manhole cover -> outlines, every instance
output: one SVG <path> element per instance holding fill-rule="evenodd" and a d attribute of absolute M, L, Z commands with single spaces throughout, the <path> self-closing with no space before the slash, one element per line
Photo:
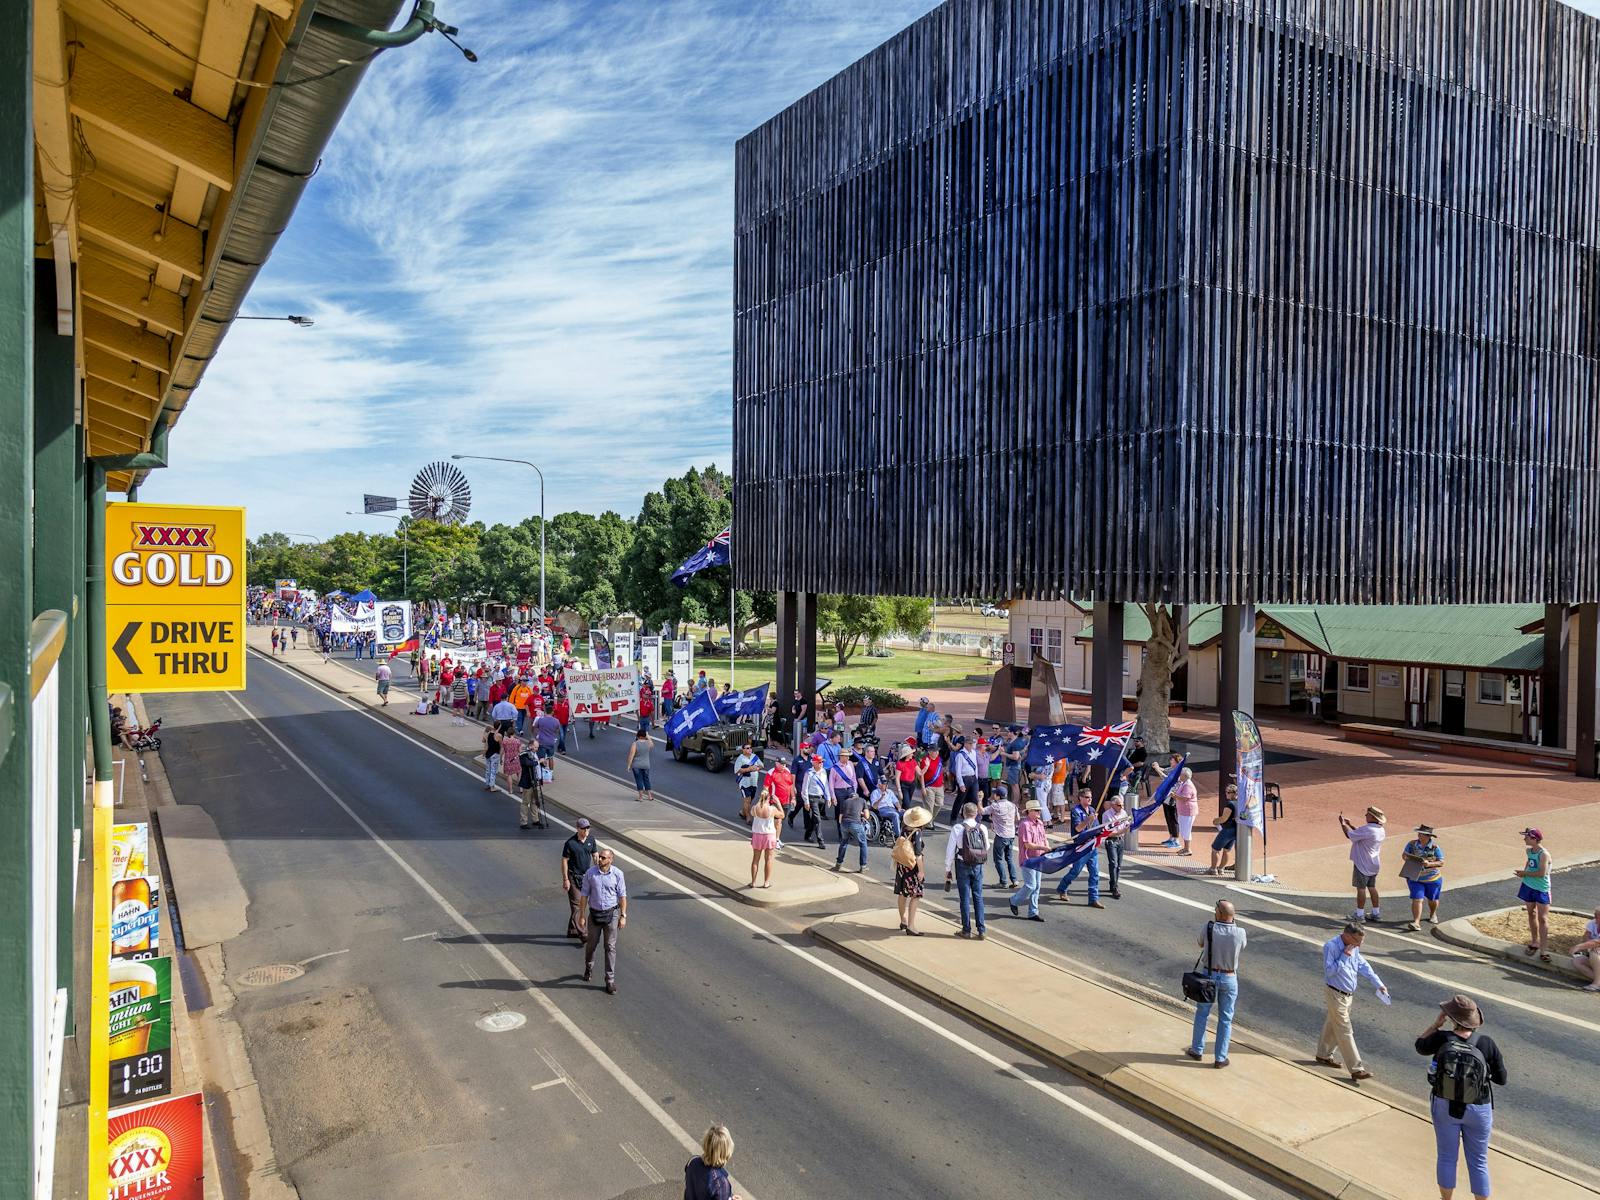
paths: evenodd
<path fill-rule="evenodd" d="M 305 974 L 304 968 L 295 964 L 269 964 L 246 969 L 237 976 L 235 982 L 243 986 L 256 987 L 280 984 L 300 977 Z"/>
<path fill-rule="evenodd" d="M 485 1015 L 476 1022 L 477 1027 L 486 1032 L 496 1033 L 509 1031 L 519 1028 L 525 1024 L 526 1018 L 522 1013 L 511 1011 L 501 1011 Z"/>

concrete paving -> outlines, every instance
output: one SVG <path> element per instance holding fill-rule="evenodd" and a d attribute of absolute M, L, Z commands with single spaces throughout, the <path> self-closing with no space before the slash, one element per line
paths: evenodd
<path fill-rule="evenodd" d="M 1230 1143 L 1256 1164 L 1325 1198 L 1367 1196 L 1400 1200 L 1430 1193 L 1434 1181 L 1431 1155 L 1417 1153 L 1417 1147 L 1431 1145 L 1432 1130 L 1424 1119 L 1361 1092 L 1322 1068 L 1307 1069 L 1235 1041 L 1227 1071 L 1187 1059 L 1180 1050 L 1190 1042 L 1190 1023 L 1164 1010 L 1095 983 L 998 941 L 960 941 L 952 924 L 931 917 L 920 939 L 901 935 L 893 910 L 880 909 L 831 917 L 811 926 L 812 935 L 882 974 L 915 989 L 1087 1077 L 1121 1097 L 1158 1108 L 1195 1135 Z M 1591 1199 L 1600 1193 L 1492 1146 L 1490 1175 L 1501 1194 L 1545 1200 Z M 1219 1127 L 1219 1114 L 1231 1114 L 1224 1128 Z"/>

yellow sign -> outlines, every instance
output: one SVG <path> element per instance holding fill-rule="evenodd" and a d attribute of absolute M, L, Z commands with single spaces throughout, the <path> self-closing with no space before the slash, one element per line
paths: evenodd
<path fill-rule="evenodd" d="M 110 691 L 140 693 L 244 689 L 245 685 L 245 517 L 243 508 L 209 507 L 124 503 L 107 505 L 106 544 L 107 620 L 107 674 Z"/>

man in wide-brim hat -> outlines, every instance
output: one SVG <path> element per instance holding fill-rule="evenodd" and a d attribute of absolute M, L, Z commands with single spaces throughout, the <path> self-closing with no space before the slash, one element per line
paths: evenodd
<path fill-rule="evenodd" d="M 1340 812 L 1338 819 L 1341 828 L 1351 845 L 1352 881 L 1355 891 L 1355 908 L 1350 917 L 1351 922 L 1377 922 L 1382 918 L 1377 883 L 1377 878 L 1381 868 L 1381 846 L 1385 836 L 1386 816 L 1377 806 L 1367 806 L 1365 823 L 1359 826 L 1355 825 Z"/>

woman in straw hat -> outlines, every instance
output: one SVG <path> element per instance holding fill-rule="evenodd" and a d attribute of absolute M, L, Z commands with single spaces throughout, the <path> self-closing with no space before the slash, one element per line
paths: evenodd
<path fill-rule="evenodd" d="M 1442 1200 L 1453 1199 L 1460 1154 L 1465 1150 L 1470 1186 L 1476 1200 L 1486 1200 L 1491 1190 L 1488 1168 L 1488 1148 L 1493 1122 L 1493 1086 L 1507 1083 L 1507 1073 L 1501 1053 L 1492 1039 L 1481 1033 L 1482 1013 L 1472 998 L 1458 994 L 1439 1004 L 1440 1013 L 1414 1044 L 1417 1053 L 1430 1057 L 1431 1108 L 1436 1137 L 1436 1180 Z"/>
<path fill-rule="evenodd" d="M 895 863 L 894 892 L 900 919 L 900 929 L 908 935 L 921 936 L 914 924 L 924 884 L 924 850 L 921 830 L 932 823 L 932 814 L 926 807 L 916 806 L 905 811 L 903 822 L 906 834 L 896 843 L 894 855 Z"/>

